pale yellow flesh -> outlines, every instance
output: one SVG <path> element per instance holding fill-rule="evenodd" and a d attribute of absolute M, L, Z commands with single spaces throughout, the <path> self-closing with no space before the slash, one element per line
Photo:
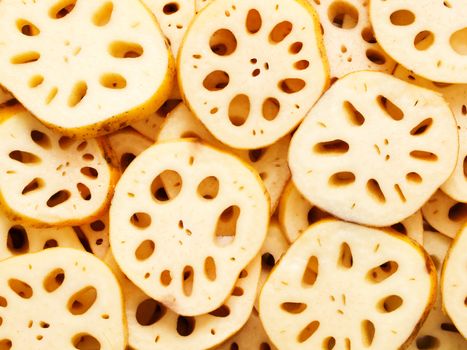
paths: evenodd
<path fill-rule="evenodd" d="M 19 3 L 13 0 L 0 3 L 0 39 L 3 43 L 0 58 L 0 83 L 4 86 L 37 117 L 46 124 L 68 135 L 89 137 L 108 133 L 125 125 L 136 119 L 149 115 L 165 101 L 170 91 L 174 68 L 173 59 L 154 17 L 140 1 L 122 0 L 115 2 L 100 0 L 90 2 L 73 0 L 54 3 L 45 0 Z M 24 30 L 31 27 L 36 29 Z"/>
<path fill-rule="evenodd" d="M 102 139 L 72 140 L 47 128 L 21 107 L 11 107 L 3 110 L 0 119 L 0 158 L 3 165 L 0 174 L 0 182 L 1 204 L 9 216 L 20 222 L 40 226 L 58 225 L 63 226 L 85 223 L 91 221 L 105 210 L 112 194 L 116 173 L 112 165 L 107 162 L 109 158 L 106 141 Z M 53 197 L 60 192 L 61 196 Z"/>
<path fill-rule="evenodd" d="M 375 39 L 369 17 L 368 0 L 349 0 L 345 1 L 325 0 L 316 1 L 308 0 L 317 12 L 323 29 L 323 39 L 329 63 L 330 69 L 331 79 L 337 79 L 349 73 L 361 70 L 372 70 L 385 72 L 391 74 L 396 64 L 394 60 L 384 52 Z"/>
<path fill-rule="evenodd" d="M 328 83 L 328 71 L 316 13 L 307 2 L 299 0 L 265 1 L 219 0 L 209 4 L 195 17 L 188 30 L 181 45 L 178 58 L 178 78 L 180 90 L 187 105 L 217 139 L 234 148 L 255 149 L 271 145 L 294 129 L 323 92 Z"/>
<path fill-rule="evenodd" d="M 381 227 L 392 225 L 403 220 L 417 211 L 450 176 L 456 164 L 458 151 L 458 140 L 457 125 L 447 102 L 437 93 L 405 82 L 380 72 L 361 71 L 347 75 L 336 82 L 315 105 L 293 136 L 289 151 L 289 163 L 294 183 L 305 198 L 322 209 L 340 218 L 362 224 Z"/>
<path fill-rule="evenodd" d="M 114 350 L 123 350 L 126 342 L 125 317 L 123 311 L 123 303 L 122 294 L 116 278 L 107 266 L 91 254 L 68 248 L 51 248 L 41 252 L 12 258 L 0 263 L 0 293 L 4 306 L 1 311 L 2 323 L 0 331 L 1 346 L 7 346 L 10 342 L 12 349 L 70 349 L 78 346 L 80 342 L 92 341 L 91 349 Z"/>
<path fill-rule="evenodd" d="M 142 153 L 131 163 L 122 176 L 117 186 L 110 210 L 110 238 L 113 255 L 123 272 L 148 295 L 180 314 L 190 316 L 203 314 L 218 308 L 230 293 L 240 272 L 256 255 L 265 239 L 270 215 L 268 197 L 259 177 L 251 168 L 235 157 L 194 140 L 182 140 L 155 144 Z M 167 176 L 166 169 L 175 172 L 179 175 Z M 219 184 L 218 192 L 211 192 L 216 186 L 216 178 Z"/>
<path fill-rule="evenodd" d="M 414 1 L 398 0 L 389 1 L 383 0 L 370 0 L 370 15 L 377 40 L 384 50 L 399 63 L 430 80 L 449 83 L 467 83 L 467 66 L 465 56 L 467 52 L 466 40 L 467 36 L 467 5 L 466 1 L 450 0 L 443 1 L 421 0 Z"/>
<path fill-rule="evenodd" d="M 338 350 L 350 345 L 352 349 L 363 349 L 393 350 L 401 347 L 414 336 L 434 302 L 436 287 L 436 275 L 433 264 L 420 246 L 403 235 L 334 220 L 327 220 L 312 226 L 298 238 L 278 264 L 264 286 L 260 298 L 260 316 L 266 331 L 275 345 L 281 350 L 296 349 L 314 349 L 326 344 L 334 344 Z M 401 305 L 393 301 L 400 297 Z"/>

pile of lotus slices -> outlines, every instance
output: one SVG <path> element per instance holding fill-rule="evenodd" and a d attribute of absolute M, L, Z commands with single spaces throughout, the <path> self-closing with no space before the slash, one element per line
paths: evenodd
<path fill-rule="evenodd" d="M 333 350 L 467 350 L 467 203 L 467 0 L 0 0 L 0 350 Z"/>

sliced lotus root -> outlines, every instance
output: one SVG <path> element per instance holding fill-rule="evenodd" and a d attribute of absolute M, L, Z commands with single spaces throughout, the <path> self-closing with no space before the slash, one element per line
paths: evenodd
<path fill-rule="evenodd" d="M 253 311 L 248 321 L 242 329 L 234 336 L 220 346 L 215 348 L 215 350 L 278 350 L 269 339 L 263 327 L 260 319 L 256 311 Z"/>
<path fill-rule="evenodd" d="M 467 261 L 467 228 L 465 227 L 458 233 L 447 254 L 443 267 L 441 281 L 441 288 L 443 308 L 449 316 L 460 333 L 467 339 L 467 281 L 466 277 Z"/>
<path fill-rule="evenodd" d="M 125 128 L 114 133 L 108 136 L 109 143 L 118 162 L 121 171 L 123 172 L 134 159 L 143 151 L 149 147 L 153 144 L 153 142 L 134 130 L 130 128 Z"/>
<path fill-rule="evenodd" d="M 107 350 L 123 349 L 126 342 L 126 333 L 124 327 L 123 303 L 121 290 L 115 277 L 107 266 L 91 254 L 68 248 L 53 248 L 37 253 L 24 255 L 8 259 L 0 263 L 0 315 L 2 322 L 0 329 L 0 343 L 3 349 L 72 349 Z"/>
<path fill-rule="evenodd" d="M 291 244 L 311 225 L 321 220 L 332 217 L 330 214 L 313 205 L 301 195 L 292 182 L 289 182 L 281 198 L 278 218 L 286 238 Z M 399 223 L 390 226 L 399 233 L 405 234 L 419 243 L 423 244 L 423 220 L 421 212 L 419 211 Z"/>
<path fill-rule="evenodd" d="M 399 65 L 395 71 L 394 75 L 400 78 L 413 83 L 436 91 L 442 94 L 449 103 L 454 115 L 458 126 L 459 138 L 458 160 L 454 171 L 450 177 L 443 185 L 441 189 L 451 197 L 459 201 L 467 202 L 467 178 L 465 174 L 467 174 L 467 88 L 467 84 L 448 84 L 433 82 L 416 75 L 412 72 Z"/>
<path fill-rule="evenodd" d="M 441 233 L 451 238 L 455 238 L 456 234 L 460 231 L 462 227 L 467 221 L 467 203 L 457 202 L 441 191 L 437 191 L 427 202 L 422 208 L 423 216 L 428 223 L 435 229 Z"/>
<path fill-rule="evenodd" d="M 395 63 L 381 48 L 376 41 L 369 19 L 369 11 L 368 9 L 369 1 L 365 0 L 323 0 L 315 1 L 309 0 L 318 13 L 322 27 L 324 43 L 329 61 L 331 76 L 331 80 L 339 78 L 351 72 L 362 70 L 374 70 L 392 73 Z"/>
<path fill-rule="evenodd" d="M 65 247 L 83 250 L 83 247 L 74 231 L 71 227 L 39 229 L 20 225 L 10 220 L 7 216 L 0 212 L 0 261 L 14 256 L 29 253 L 34 253 L 48 248 L 59 247 Z"/>
<path fill-rule="evenodd" d="M 280 261 L 264 286 L 260 298 L 260 316 L 266 331 L 276 346 L 281 349 L 367 349 L 390 350 L 402 348 L 416 334 L 434 302 L 436 290 L 436 272 L 432 262 L 421 247 L 403 235 L 334 220 L 328 220 L 312 226 L 299 237 Z"/>
<path fill-rule="evenodd" d="M 269 1 L 255 0 L 220 0 L 213 2 L 197 15 L 189 27 L 179 52 L 178 63 L 179 87 L 189 107 L 215 137 L 231 147 L 243 149 L 256 149 L 270 145 L 287 134 L 299 123 L 328 85 L 328 70 L 316 13 L 307 2 L 295 0 Z"/>
<path fill-rule="evenodd" d="M 146 295 L 126 278 L 121 272 L 117 272 L 124 293 L 129 334 L 129 341 L 130 349 L 138 349 L 184 350 L 188 349 L 197 350 L 210 349 L 237 332 L 247 321 L 253 307 L 260 271 L 260 260 L 258 256 L 241 272 L 233 290 L 227 300 L 217 309 L 209 313 L 194 317 L 184 316 L 175 313 L 159 302 Z M 119 270 L 111 256 L 108 256 L 107 261 L 114 271 Z"/>
<path fill-rule="evenodd" d="M 279 224 L 274 220 L 270 222 L 270 223 L 267 235 L 262 247 L 260 251 L 262 269 L 258 288 L 258 296 L 255 302 L 255 307 L 258 311 L 259 294 L 263 286 L 275 265 L 278 262 L 289 247 L 289 243 L 286 239 L 283 233 Z"/>
<path fill-rule="evenodd" d="M 362 71 L 350 74 L 336 82 L 311 111 L 292 138 L 289 153 L 289 162 L 294 182 L 300 192 L 311 202 L 327 212 L 346 220 L 374 226 L 390 226 L 415 213 L 451 174 L 456 163 L 458 142 L 457 127 L 449 107 L 445 100 L 435 92 L 410 84 L 383 73 Z"/>
<path fill-rule="evenodd" d="M 67 0 L 21 2 L 20 7 L 16 0 L 7 0 L 0 3 L 0 39 L 2 46 L 0 57 L 0 81 L 25 107 L 46 124 L 69 136 L 89 137 L 113 131 L 156 110 L 168 97 L 173 77 L 174 66 L 172 57 L 153 15 L 139 1 L 129 0 L 114 1 L 110 0 L 87 1 Z"/>
<path fill-rule="evenodd" d="M 20 107 L 12 107 L 0 111 L 0 162 L 2 166 L 0 173 L 0 200 L 3 207 L 14 220 L 39 226 L 56 225 L 67 226 L 88 222 L 101 215 L 106 208 L 112 194 L 116 175 L 116 171 L 109 162 L 111 158 L 107 144 L 103 138 L 74 141 L 47 128 L 30 114 Z"/>
<path fill-rule="evenodd" d="M 467 2 L 460 0 L 435 1 L 429 0 L 408 1 L 404 0 L 371 0 L 370 14 L 377 40 L 384 50 L 398 62 L 422 76 L 433 81 L 457 83 L 467 83 L 467 65 L 466 61 L 467 49 L 466 41 L 467 35 Z"/>
<path fill-rule="evenodd" d="M 195 14 L 195 0 L 142 0 L 156 17 L 164 34 L 167 38 L 171 47 L 173 55 L 177 57 L 178 49 L 188 26 Z"/>
<path fill-rule="evenodd" d="M 444 349 L 461 350 L 467 348 L 467 341 L 461 336 L 452 322 L 442 311 L 441 295 L 438 290 L 435 304 L 423 326 L 412 343 L 407 349 L 411 350 L 438 349 Z M 426 251 L 430 254 L 433 261 L 438 272 L 438 276 L 440 275 L 442 264 L 451 241 L 450 239 L 438 233 L 425 231 L 423 235 L 423 244 Z"/>
<path fill-rule="evenodd" d="M 284 137 L 272 145 L 261 149 L 253 150 L 241 150 L 228 147 L 219 142 L 190 111 L 185 104 L 181 103 L 168 115 L 159 132 L 158 141 L 164 141 L 187 137 L 200 139 L 216 147 L 227 151 L 236 155 L 257 170 L 267 189 L 271 200 L 271 213 L 274 212 L 282 192 L 286 184 L 290 177 L 290 172 L 287 161 L 287 155 L 290 138 L 288 135 Z"/>
<path fill-rule="evenodd" d="M 139 155 L 128 167 L 117 186 L 110 212 L 110 238 L 112 251 L 123 272 L 148 295 L 180 314 L 187 316 L 198 315 L 212 311 L 221 306 L 233 288 L 238 275 L 259 251 L 266 235 L 270 215 L 268 197 L 258 175 L 241 161 L 233 156 L 193 140 L 184 140 L 156 144 Z"/>
<path fill-rule="evenodd" d="M 74 229 L 84 236 L 89 245 L 91 252 L 101 259 L 104 259 L 108 252 L 110 247 L 109 236 L 109 221 L 108 214 L 106 214 L 99 219 L 98 219 L 88 224 L 79 226 Z"/>

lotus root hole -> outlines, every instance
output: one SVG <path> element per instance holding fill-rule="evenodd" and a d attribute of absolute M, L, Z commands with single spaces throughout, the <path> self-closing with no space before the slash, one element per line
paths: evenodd
<path fill-rule="evenodd" d="M 92 18 L 92 22 L 97 26 L 100 27 L 107 25 L 110 21 L 113 11 L 113 3 L 111 2 L 107 2 L 103 4 L 102 4 L 94 14 Z"/>
<path fill-rule="evenodd" d="M 156 323 L 164 317 L 167 311 L 166 307 L 153 299 L 147 299 L 138 304 L 135 317 L 138 323 L 143 326 L 148 326 L 152 325 Z"/>
<path fill-rule="evenodd" d="M 366 276 L 366 278 L 369 282 L 376 283 L 380 283 L 389 278 L 398 271 L 398 263 L 394 261 L 386 261 L 386 262 L 369 270 Z"/>
<path fill-rule="evenodd" d="M 21 254 L 29 252 L 29 242 L 28 235 L 24 227 L 19 225 L 16 225 L 11 227 L 8 231 L 7 242 L 7 247 L 10 252 L 14 254 Z"/>
<path fill-rule="evenodd" d="M 150 240 L 143 240 L 145 241 L 141 242 L 135 251 L 135 256 L 137 260 L 142 261 L 146 260 L 151 257 L 154 253 L 156 247 L 154 241 Z"/>
<path fill-rule="evenodd" d="M 246 19 L 246 28 L 248 33 L 253 34 L 257 33 L 261 29 L 262 23 L 262 19 L 260 14 L 258 10 L 254 9 L 250 9 L 248 12 Z"/>
<path fill-rule="evenodd" d="M 319 267 L 319 262 L 316 256 L 311 256 L 308 260 L 307 264 L 304 270 L 304 272 L 302 276 L 302 285 L 305 287 L 312 287 L 315 283 L 318 277 Z"/>
<path fill-rule="evenodd" d="M 33 290 L 29 284 L 18 279 L 9 279 L 8 282 L 9 287 L 19 296 L 24 299 L 30 299 L 33 295 Z"/>
<path fill-rule="evenodd" d="M 435 38 L 434 34 L 430 31 L 426 30 L 424 30 L 420 32 L 415 36 L 413 44 L 416 49 L 420 51 L 424 51 L 427 50 L 433 45 Z"/>
<path fill-rule="evenodd" d="M 339 28 L 346 29 L 351 29 L 357 26 L 359 19 L 359 13 L 357 9 L 353 5 L 346 1 L 335 1 L 328 7 L 328 18 L 330 22 L 335 26 Z"/>
<path fill-rule="evenodd" d="M 136 212 L 131 216 L 130 221 L 134 226 L 140 229 L 144 229 L 150 226 L 152 221 L 151 217 L 149 214 L 142 212 Z"/>
<path fill-rule="evenodd" d="M 234 34 L 229 30 L 224 28 L 216 31 L 211 35 L 209 43 L 212 52 L 220 56 L 226 56 L 230 55 L 234 53 L 237 47 L 237 40 Z M 199 58 L 195 56 L 195 59 L 199 59 L 202 57 L 198 54 Z"/>
<path fill-rule="evenodd" d="M 60 268 L 57 268 L 48 273 L 44 279 L 43 284 L 44 289 L 49 293 L 51 293 L 58 289 L 63 283 L 65 279 L 65 274 L 64 270 Z"/>
<path fill-rule="evenodd" d="M 405 9 L 401 9 L 394 12 L 390 15 L 390 21 L 393 25 L 398 26 L 406 26 L 410 25 L 415 22 L 415 17 L 414 13 L 410 11 Z"/>
<path fill-rule="evenodd" d="M 179 173 L 175 171 L 171 170 L 166 170 L 161 173 L 152 181 L 150 189 L 154 199 L 159 203 L 167 202 L 172 200 L 176 198 L 180 192 L 182 188 L 182 179 Z"/>
<path fill-rule="evenodd" d="M 81 315 L 87 312 L 94 304 L 97 298 L 97 291 L 95 287 L 91 286 L 87 286 L 74 294 L 68 299 L 67 307 L 70 313 L 74 315 Z"/>
<path fill-rule="evenodd" d="M 210 200 L 216 198 L 219 192 L 219 180 L 214 176 L 211 176 L 204 178 L 199 184 L 197 188 L 197 192 L 199 196 L 205 199 Z"/>
<path fill-rule="evenodd" d="M 234 241 L 237 229 L 237 223 L 241 212 L 239 206 L 234 205 L 227 208 L 219 215 L 216 226 L 214 238 L 217 245 L 222 246 L 226 246 L 230 244 Z"/>
<path fill-rule="evenodd" d="M 307 304 L 295 302 L 286 302 L 281 304 L 281 309 L 288 313 L 295 314 L 299 314 L 306 310 L 307 306 Z"/>
<path fill-rule="evenodd" d="M 143 47 L 139 43 L 120 41 L 115 41 L 110 44 L 108 49 L 110 55 L 116 58 L 124 59 L 133 58 L 137 58 L 143 55 L 144 51 Z"/>
<path fill-rule="evenodd" d="M 176 329 L 178 334 L 183 337 L 186 337 L 193 333 L 196 323 L 196 319 L 193 317 L 178 316 Z"/>
<path fill-rule="evenodd" d="M 312 321 L 305 327 L 301 330 L 297 337 L 297 340 L 299 343 L 303 343 L 313 336 L 313 335 L 318 329 L 320 325 L 320 321 Z"/>
<path fill-rule="evenodd" d="M 97 338 L 87 333 L 82 333 L 75 335 L 72 339 L 72 343 L 74 347 L 75 348 L 81 350 L 88 350 L 90 349 L 95 350 L 99 350 L 101 349 L 101 345 Z"/>

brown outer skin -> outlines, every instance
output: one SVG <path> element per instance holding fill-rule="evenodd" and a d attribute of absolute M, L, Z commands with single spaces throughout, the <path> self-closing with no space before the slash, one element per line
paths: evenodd
<path fill-rule="evenodd" d="M 325 74 L 325 80 L 322 92 L 315 102 L 316 103 L 323 94 L 327 91 L 330 86 L 330 69 L 321 31 L 319 18 L 314 8 L 305 0 L 294 0 L 298 3 L 314 18 L 314 29 L 316 37 L 318 49 L 322 61 L 326 71 Z M 180 53 L 185 44 L 186 38 L 195 20 L 211 3 L 210 3 L 197 13 L 189 25 L 181 42 L 179 48 L 177 55 L 176 70 L 178 71 L 182 63 L 180 57 L 181 57 Z M 196 114 L 186 98 L 180 74 L 177 74 L 177 80 L 181 97 L 183 101 L 196 118 L 198 118 L 211 134 L 210 130 Z M 275 141 L 260 148 L 263 148 L 269 146 L 274 143 L 279 139 L 290 133 L 297 128 L 309 112 L 309 109 L 296 124 L 290 126 L 289 130 L 285 132 Z M 230 145 L 226 144 L 228 146 L 234 148 Z M 220 140 L 220 142 L 225 143 Z"/>
<path fill-rule="evenodd" d="M 77 226 L 93 222 L 99 218 L 106 212 L 110 205 L 110 202 L 113 196 L 114 190 L 120 176 L 120 172 L 116 165 L 114 154 L 106 137 L 98 137 L 96 140 L 102 151 L 102 155 L 106 162 L 109 168 L 110 175 L 109 190 L 106 198 L 100 208 L 88 217 L 78 219 L 47 223 L 21 214 L 13 210 L 8 206 L 1 192 L 0 193 L 0 207 L 10 220 L 19 223 L 23 223 L 31 226 L 37 228 L 64 227 L 69 226 Z M 17 104 L 11 107 L 0 108 L 0 124 L 18 113 L 28 111 L 19 104 Z"/>
<path fill-rule="evenodd" d="M 130 110 L 110 117 L 106 119 L 87 126 L 71 128 L 66 128 L 47 122 L 36 116 L 44 125 L 57 132 L 73 139 L 77 139 L 92 138 L 104 135 L 121 129 L 138 120 L 143 119 L 160 108 L 163 104 L 170 96 L 176 73 L 175 61 L 172 54 L 172 51 L 161 29 L 159 24 L 154 15 L 149 9 L 141 0 L 137 0 L 148 12 L 164 39 L 166 48 L 168 54 L 167 73 L 164 79 L 158 89 L 149 100 L 139 106 L 135 106 Z M 23 104 L 13 93 L 11 93 L 17 100 Z"/>
<path fill-rule="evenodd" d="M 440 285 L 443 286 L 444 284 L 444 279 L 446 266 L 446 262 L 449 260 L 451 253 L 452 250 L 458 242 L 462 232 L 467 229 L 467 223 L 462 226 L 462 227 L 457 234 L 453 241 L 452 241 L 447 253 L 443 262 L 443 265 L 441 271 Z M 442 300 L 442 311 L 447 315 L 454 321 L 450 316 L 447 309 L 445 307 L 444 300 L 444 296 L 441 292 Z M 467 334 L 464 334 L 459 331 L 463 337 L 467 339 Z"/>
<path fill-rule="evenodd" d="M 405 235 L 398 232 L 390 228 L 383 227 L 383 228 L 367 226 L 365 225 L 359 225 L 365 227 L 382 231 L 392 236 L 397 239 L 401 239 L 406 243 L 410 245 L 420 253 L 424 258 L 427 272 L 430 276 L 432 288 L 430 294 L 431 297 L 427 304 L 423 313 L 414 328 L 412 333 L 402 345 L 397 350 L 405 350 L 413 342 L 428 316 L 436 301 L 437 281 L 437 274 L 435 266 L 430 256 L 420 244 Z M 309 226 L 308 230 L 325 222 L 330 222 L 339 221 L 358 225 L 351 222 L 330 218 L 323 219 Z M 276 263 L 266 280 L 265 283 L 266 284 L 276 268 L 280 264 Z M 282 256 L 281 260 L 290 253 L 290 249 Z M 260 315 L 262 310 L 258 310 Z M 260 298 L 262 292 L 260 290 Z"/>

